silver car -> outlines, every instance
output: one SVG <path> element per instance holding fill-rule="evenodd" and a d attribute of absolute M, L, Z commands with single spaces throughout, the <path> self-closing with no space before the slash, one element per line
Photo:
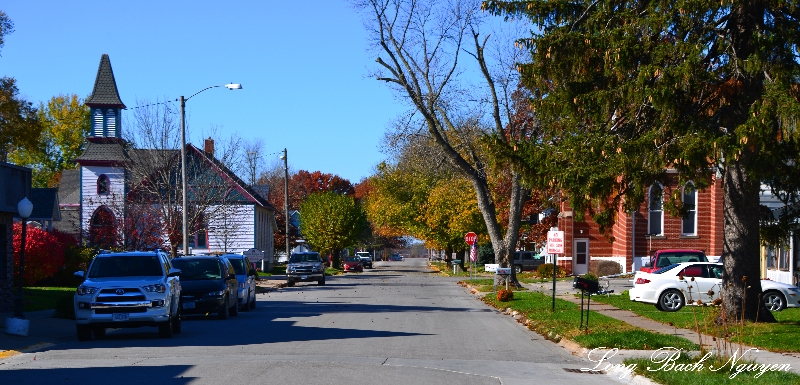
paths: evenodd
<path fill-rule="evenodd" d="M 238 283 L 238 305 L 241 311 L 248 311 L 256 307 L 256 289 L 257 272 L 251 265 L 247 257 L 241 254 L 227 254 L 223 256 L 230 261 L 234 268 Z"/>

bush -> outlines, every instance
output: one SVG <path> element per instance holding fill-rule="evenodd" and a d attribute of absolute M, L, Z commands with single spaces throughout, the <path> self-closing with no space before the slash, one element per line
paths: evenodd
<path fill-rule="evenodd" d="M 55 309 L 53 317 L 58 318 L 74 320 L 75 319 L 74 304 L 74 293 L 69 292 L 62 295 L 64 296 L 59 297 L 55 304 Z"/>
<path fill-rule="evenodd" d="M 538 266 L 537 271 L 537 275 L 541 278 L 552 278 L 553 274 L 553 264 L 543 264 Z M 558 265 L 556 273 L 556 278 L 562 278 L 566 277 L 566 270 L 562 267 Z"/>
<path fill-rule="evenodd" d="M 28 225 L 26 229 L 25 254 L 25 267 L 23 283 L 26 286 L 31 286 L 42 280 L 53 276 L 65 264 L 65 249 L 75 245 L 75 238 L 57 231 L 47 232 L 35 227 Z M 15 223 L 13 228 L 14 266 L 15 277 L 18 274 L 22 236 L 22 227 L 21 223 Z"/>
<path fill-rule="evenodd" d="M 513 291 L 505 289 L 502 289 L 497 292 L 497 300 L 501 302 L 507 302 L 513 300 L 514 296 Z"/>
<path fill-rule="evenodd" d="M 590 273 L 585 274 L 580 276 L 580 278 L 587 280 L 598 282 L 598 277 L 590 272 Z"/>
<path fill-rule="evenodd" d="M 622 271 L 622 269 L 618 262 L 607 260 L 590 260 L 589 271 L 597 277 L 612 275 L 616 274 L 620 274 Z"/>

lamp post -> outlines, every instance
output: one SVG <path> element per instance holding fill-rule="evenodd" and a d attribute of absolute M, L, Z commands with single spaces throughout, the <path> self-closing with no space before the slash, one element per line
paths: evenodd
<path fill-rule="evenodd" d="M 185 147 L 186 143 L 185 132 L 185 102 L 198 94 L 211 88 L 224 87 L 231 90 L 238 89 L 242 89 L 241 84 L 226 84 L 224 85 L 218 85 L 207 87 L 195 93 L 187 98 L 181 95 L 178 99 L 180 103 L 180 115 L 181 137 L 181 172 L 182 194 L 182 227 L 183 249 L 183 254 L 188 256 L 188 231 L 187 194 L 186 165 L 186 156 Z"/>
<path fill-rule="evenodd" d="M 26 241 L 26 234 L 27 220 L 30 216 L 32 212 L 33 206 L 32 202 L 25 197 L 18 204 L 18 212 L 22 221 L 20 257 L 18 273 L 18 283 L 16 295 L 14 299 L 14 317 L 20 319 L 24 319 L 23 306 L 23 294 L 24 260 Z"/>
<path fill-rule="evenodd" d="M 287 259 L 289 256 L 290 249 L 289 234 L 289 228 L 288 205 L 288 160 L 287 151 L 284 147 L 283 153 L 280 158 L 284 161 L 284 198 L 285 226 L 285 248 Z"/>

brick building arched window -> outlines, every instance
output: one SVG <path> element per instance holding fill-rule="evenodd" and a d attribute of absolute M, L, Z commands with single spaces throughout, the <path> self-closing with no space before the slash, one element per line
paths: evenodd
<path fill-rule="evenodd" d="M 657 183 L 651 186 L 648 193 L 648 234 L 653 235 L 663 235 L 663 187 Z"/>

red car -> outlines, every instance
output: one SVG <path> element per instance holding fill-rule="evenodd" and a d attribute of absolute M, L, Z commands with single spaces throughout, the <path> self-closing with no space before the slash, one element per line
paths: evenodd
<path fill-rule="evenodd" d="M 349 256 L 344 258 L 343 265 L 343 272 L 363 272 L 363 267 L 360 258 L 357 256 Z"/>

